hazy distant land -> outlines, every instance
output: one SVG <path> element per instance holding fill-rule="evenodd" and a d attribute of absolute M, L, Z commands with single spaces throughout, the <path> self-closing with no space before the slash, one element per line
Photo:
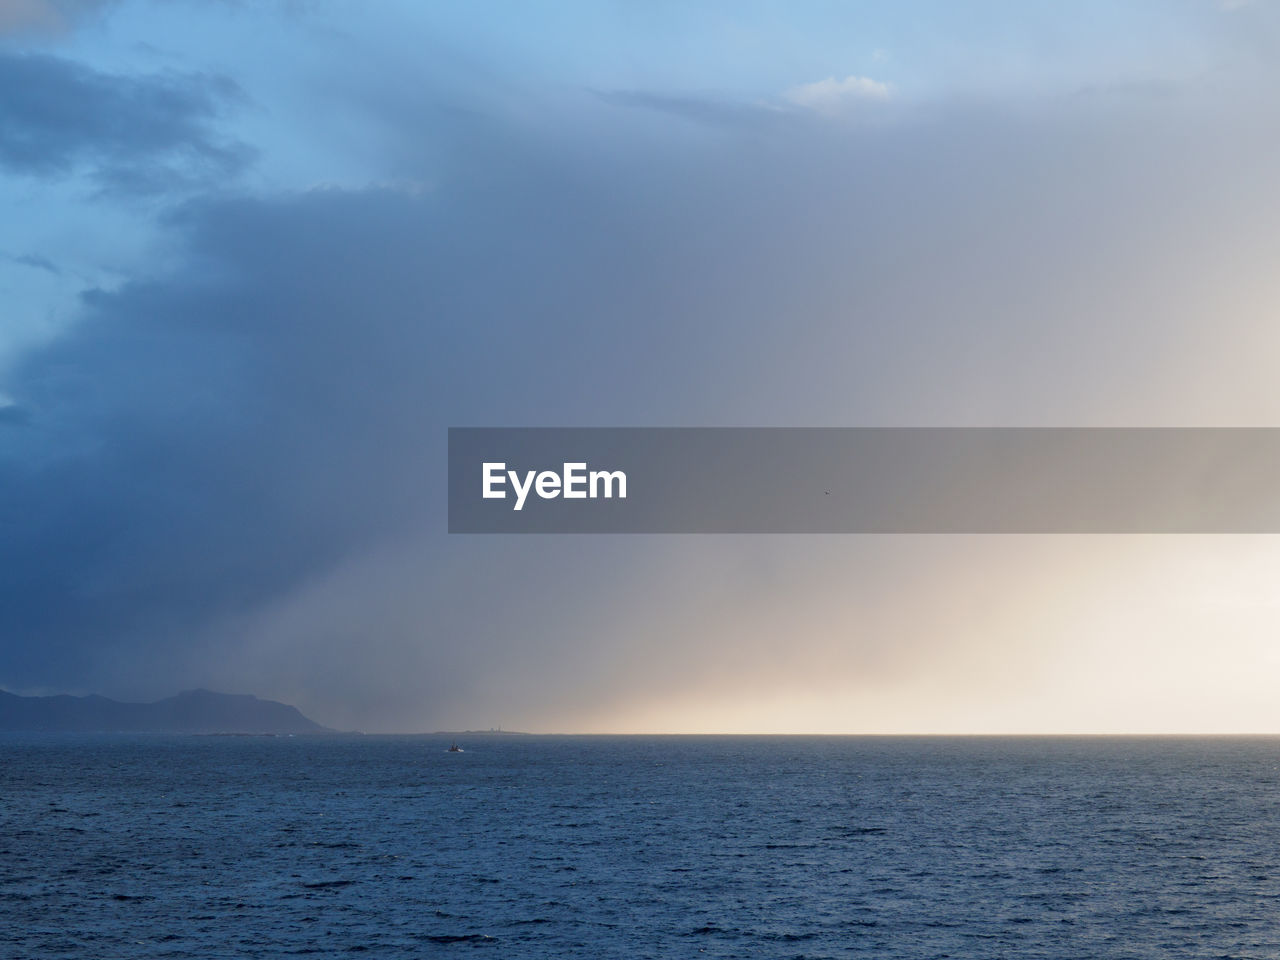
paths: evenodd
<path fill-rule="evenodd" d="M 492 728 L 488 729 L 448 730 L 435 731 L 428 735 L 435 736 L 450 736 L 454 737 L 471 736 L 516 736 L 521 737 L 534 736 L 528 732 Z"/>
<path fill-rule="evenodd" d="M 232 734 L 300 734 L 333 732 L 303 715 L 296 707 L 246 694 L 233 695 L 192 689 L 152 703 L 123 702 L 96 695 L 82 697 L 66 695 L 26 697 L 0 690 L 0 732 L 116 732 Z"/>

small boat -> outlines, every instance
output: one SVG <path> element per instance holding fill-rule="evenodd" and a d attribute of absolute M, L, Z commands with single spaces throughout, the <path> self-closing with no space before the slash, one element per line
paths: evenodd
<path fill-rule="evenodd" d="M 460 753 L 465 751 L 460 747 L 455 742 L 450 745 L 447 751 L 453 753 Z"/>

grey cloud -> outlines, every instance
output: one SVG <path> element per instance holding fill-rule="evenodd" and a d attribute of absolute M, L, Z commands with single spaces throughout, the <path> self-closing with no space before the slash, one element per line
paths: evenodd
<path fill-rule="evenodd" d="M 49 273 L 55 276 L 61 276 L 62 272 L 56 264 L 46 257 L 35 254 L 23 254 L 21 255 L 7 255 L 7 259 L 16 264 Z"/>
<path fill-rule="evenodd" d="M 59 35 L 70 31 L 78 22 L 95 15 L 114 4 L 117 0 L 0 0 L 0 36 L 7 34 L 30 34 Z"/>
<path fill-rule="evenodd" d="M 596 95 L 603 101 L 612 105 L 658 112 L 699 124 L 728 127 L 748 127 L 766 124 L 773 125 L 795 119 L 790 112 L 772 106 L 688 95 L 672 95 L 636 90 L 624 91 L 599 91 Z"/>
<path fill-rule="evenodd" d="M 134 77 L 103 73 L 66 59 L 45 55 L 0 54 L 0 167 L 17 174 L 50 177 L 85 169 L 105 192 L 150 193 L 217 182 L 236 176 L 252 158 L 249 147 L 219 134 L 215 122 L 226 107 L 244 99 L 234 81 L 213 75 L 166 73 Z"/>

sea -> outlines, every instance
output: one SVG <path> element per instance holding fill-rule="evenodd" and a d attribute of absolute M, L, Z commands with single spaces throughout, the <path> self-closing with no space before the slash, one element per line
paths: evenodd
<path fill-rule="evenodd" d="M 448 737 L 35 736 L 0 735 L 0 958 L 440 957 L 565 958 L 1265 958 L 1280 958 L 1280 738 L 585 737 L 466 735 L 451 754 Z"/>

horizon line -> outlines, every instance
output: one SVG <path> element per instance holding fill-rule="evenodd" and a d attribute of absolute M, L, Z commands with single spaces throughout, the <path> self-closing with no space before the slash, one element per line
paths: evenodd
<path fill-rule="evenodd" d="M 1280 730 L 1266 731 L 1180 731 L 1136 732 L 1132 731 L 984 732 L 710 732 L 699 731 L 685 732 L 541 731 L 476 729 L 472 730 L 441 730 L 426 732 L 396 732 L 332 731 L 364 736 L 500 736 L 651 737 L 780 737 L 875 738 L 1053 738 L 1083 737 L 1100 738 L 1246 738 L 1280 737 Z"/>

